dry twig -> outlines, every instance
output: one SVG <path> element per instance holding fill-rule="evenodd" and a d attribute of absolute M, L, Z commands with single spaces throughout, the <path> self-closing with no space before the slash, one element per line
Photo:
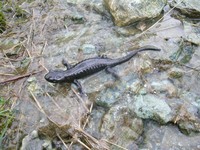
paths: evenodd
<path fill-rule="evenodd" d="M 0 82 L 0 84 L 5 84 L 10 82 L 14 82 L 14 81 L 22 79 L 36 74 L 41 72 L 44 70 L 40 70 L 40 71 L 30 73 L 16 77 L 10 79 Z"/>

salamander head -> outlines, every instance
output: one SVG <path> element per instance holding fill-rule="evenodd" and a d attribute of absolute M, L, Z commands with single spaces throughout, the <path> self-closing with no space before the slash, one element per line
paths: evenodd
<path fill-rule="evenodd" d="M 67 79 L 67 77 L 65 75 L 63 70 L 52 70 L 54 71 L 49 71 L 45 76 L 44 78 L 49 82 L 53 83 L 57 83 L 68 82 Z"/>

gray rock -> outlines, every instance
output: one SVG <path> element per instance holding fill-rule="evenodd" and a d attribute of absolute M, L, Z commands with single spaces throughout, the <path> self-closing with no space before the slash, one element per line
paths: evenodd
<path fill-rule="evenodd" d="M 181 13 L 194 17 L 196 17 L 200 16 L 200 1 L 198 0 L 173 0 L 171 4 L 172 6 L 181 11 Z"/>
<path fill-rule="evenodd" d="M 180 95 L 180 99 L 182 99 L 185 101 L 178 107 L 177 107 L 175 116 L 174 117 L 173 122 L 178 125 L 180 129 L 183 133 L 191 135 L 192 134 L 197 133 L 195 132 L 200 132 L 200 126 L 199 111 L 199 101 L 198 103 L 199 96 L 196 95 L 196 94 L 189 92 L 184 92 Z"/>
<path fill-rule="evenodd" d="M 157 123 L 150 121 L 145 124 L 144 139 L 143 143 L 141 145 L 140 150 L 156 150 L 154 149 L 161 150 L 198 150 L 200 149 L 200 145 L 199 143 L 200 137 L 198 134 L 194 136 L 187 136 L 181 133 L 177 127 L 172 125 L 167 125 L 162 126 L 157 124 Z"/>
<path fill-rule="evenodd" d="M 103 118 L 103 123 L 100 131 L 102 132 L 104 138 L 114 143 L 123 147 L 133 147 L 133 142 L 137 140 L 142 133 L 143 131 L 143 123 L 141 119 L 136 117 L 132 111 L 126 106 L 117 105 L 117 106 L 112 107 L 108 112 Z M 116 147 L 114 146 L 110 149 L 116 149 Z"/>
<path fill-rule="evenodd" d="M 0 37 L 2 53 L 0 53 L 1 61 L 1 81 L 5 81 L 14 77 L 22 76 L 25 74 L 12 74 L 15 69 L 16 63 L 27 63 L 22 61 L 25 57 L 29 56 L 31 61 L 26 73 L 36 72 L 43 68 L 52 69 L 66 69 L 60 61 L 64 58 L 72 64 L 88 58 L 97 56 L 96 50 L 100 54 L 105 54 L 114 59 L 123 56 L 134 49 L 148 45 L 152 45 L 161 48 L 161 52 L 147 52 L 141 53 L 129 61 L 113 68 L 120 77 L 121 81 L 115 81 L 113 77 L 103 71 L 99 73 L 81 80 L 83 89 L 88 96 L 89 101 L 94 102 L 94 106 L 87 120 L 84 104 L 72 91 L 69 84 L 51 84 L 44 80 L 45 71 L 34 74 L 29 79 L 23 78 L 14 82 L 0 86 L 0 96 L 8 99 L 12 104 L 16 118 L 13 123 L 11 128 L 7 134 L 5 146 L 13 146 L 16 150 L 16 146 L 21 142 L 24 149 L 38 149 L 47 148 L 51 149 L 51 143 L 49 137 L 55 141 L 54 145 L 59 145 L 63 143 L 58 139 L 54 138 L 58 133 L 68 145 L 73 139 L 69 138 L 69 134 L 88 146 L 91 149 L 101 149 L 97 147 L 102 144 L 101 138 L 105 139 L 131 150 L 144 146 L 139 144 L 143 141 L 136 142 L 144 133 L 144 145 L 148 145 L 146 149 L 200 149 L 199 142 L 199 135 L 190 137 L 182 134 L 179 129 L 183 132 L 188 134 L 200 131 L 199 111 L 200 107 L 199 87 L 200 87 L 199 73 L 200 55 L 200 47 L 195 46 L 199 43 L 199 34 L 198 23 L 181 22 L 172 17 L 174 10 L 167 14 L 170 8 L 166 10 L 163 19 L 154 25 L 148 30 L 142 34 L 135 33 L 133 26 L 122 27 L 121 30 L 126 28 L 127 32 L 116 32 L 119 27 L 115 27 L 104 10 L 103 0 L 75 0 L 45 1 L 37 0 L 29 2 L 23 2 L 28 6 L 21 8 L 34 17 L 28 17 L 28 21 L 22 22 L 11 15 L 7 15 L 7 20 L 9 24 L 8 29 L 4 35 Z M 166 1 L 160 1 L 159 6 L 151 6 L 158 1 L 131 0 L 107 1 L 107 4 L 111 2 L 118 2 L 121 7 L 114 15 L 118 15 L 120 25 L 130 24 L 138 20 L 141 20 L 137 28 L 141 31 L 146 31 L 151 25 L 145 20 L 143 25 L 143 19 L 157 20 L 150 18 L 159 15 Z M 98 144 L 85 142 L 91 140 L 80 132 L 74 133 L 74 126 L 79 127 L 90 135 L 99 140 Z M 156 125 L 154 129 L 152 126 L 143 128 L 143 124 L 147 122 L 146 118 L 152 122 L 167 123 L 165 126 Z M 19 56 L 10 59 L 5 57 L 5 53 L 13 51 L 14 50 L 19 50 Z M 72 149 L 85 149 L 75 139 Z M 29 134 L 34 130 L 37 130 L 39 135 L 44 135 L 44 140 L 39 139 L 36 133 Z M 148 16 L 137 17 L 129 19 L 135 14 L 139 15 L 146 12 Z M 182 58 L 187 58 L 185 62 L 185 66 L 175 62 L 182 60 Z M 173 54 L 176 55 L 174 63 L 168 58 Z M 110 107 L 105 108 L 99 107 L 99 103 L 105 104 Z M 107 144 L 109 149 L 118 149 L 111 144 Z M 83 47 L 83 51 L 77 50 L 86 43 L 90 44 Z M 175 130 L 165 131 L 172 126 Z M 14 130 L 20 126 L 20 133 Z M 151 12 L 151 8 L 155 10 L 155 14 Z M 142 8 L 138 7 L 140 1 Z M 137 13 L 131 13 L 136 9 Z M 183 92 L 191 92 L 184 95 Z M 174 127 L 169 123 L 175 123 Z M 124 12 L 129 13 L 126 17 Z M 130 4 L 133 3 L 134 3 L 134 8 Z M 81 125 L 86 124 L 85 128 Z M 111 13 L 113 11 L 108 7 Z M 138 94 L 143 96 L 134 96 Z M 121 8 L 125 8 L 123 12 Z M 194 18 L 186 18 L 189 20 Z"/>
<path fill-rule="evenodd" d="M 194 24 L 195 23 L 191 23 L 184 21 L 183 21 L 185 36 L 185 38 L 189 41 L 198 45 L 200 45 L 200 37 L 199 39 L 200 35 L 200 27 L 199 29 L 200 23 Z M 200 7 L 200 4 L 199 5 Z"/>
<path fill-rule="evenodd" d="M 21 148 L 20 146 L 20 150 L 25 150 L 30 149 L 37 150 L 42 149 L 42 145 L 43 141 L 38 138 L 38 134 L 36 130 L 34 130 L 34 131 L 23 138 Z"/>
<path fill-rule="evenodd" d="M 102 14 L 106 14 L 104 13 L 108 14 L 108 13 L 105 8 L 103 4 L 103 0 L 67 0 L 67 2 L 74 4 L 82 5 L 86 5 L 92 8 L 97 12 Z"/>
<path fill-rule="evenodd" d="M 90 54 L 95 52 L 95 50 L 96 50 L 94 45 L 90 44 L 83 44 L 80 49 L 81 50 L 82 50 L 84 54 Z"/>
<path fill-rule="evenodd" d="M 100 133 L 100 128 L 102 124 L 102 118 L 104 117 L 105 113 L 105 111 L 97 108 L 98 109 L 93 109 L 93 110 L 90 116 L 90 121 L 89 121 L 87 126 L 86 126 L 85 130 L 94 137 L 98 139 L 99 139 L 101 134 Z"/>
<path fill-rule="evenodd" d="M 43 146 L 44 149 L 48 150 L 52 150 L 52 142 L 49 140 L 45 140 L 42 146 Z"/>
<path fill-rule="evenodd" d="M 115 24 L 118 26 L 125 26 L 133 23 L 137 21 L 146 19 L 153 18 L 157 17 L 161 12 L 166 3 L 166 0 L 154 0 L 156 1 L 143 0 L 137 1 L 139 0 L 104 0 L 105 3 L 107 7 L 112 15 L 114 19 Z"/>
<path fill-rule="evenodd" d="M 44 117 L 37 116 L 41 119 L 39 124 L 38 122 L 38 130 L 39 134 L 46 135 L 47 137 L 51 137 L 51 138 L 55 136 L 55 132 L 59 131 L 56 126 L 63 126 L 61 128 L 65 130 L 71 127 L 77 125 L 75 124 L 79 122 L 76 122 L 84 116 L 84 113 L 82 115 L 82 111 L 83 112 L 87 111 L 86 108 L 82 108 L 80 107 L 84 107 L 83 105 L 77 106 L 79 105 L 76 101 L 77 100 L 72 100 L 75 98 L 69 98 L 71 99 L 66 101 L 66 98 L 61 98 L 62 96 L 58 94 L 55 93 L 55 89 L 51 91 L 47 97 L 41 100 L 40 98 L 45 92 L 40 85 L 34 78 L 30 78 L 27 86 L 27 90 L 33 98 L 41 112 L 46 116 L 48 113 L 48 119 L 51 121 L 42 121 Z M 56 101 L 50 96 L 55 96 L 58 101 Z M 79 112 L 76 111 L 78 107 L 81 109 L 79 111 Z M 48 87 L 52 89 L 52 86 Z M 32 117 L 31 117 L 31 119 L 36 119 Z M 74 108 L 75 110 L 72 109 Z"/>
<path fill-rule="evenodd" d="M 135 100 L 134 104 L 133 104 L 135 108 L 134 110 L 138 117 L 140 117 L 146 119 L 152 119 L 157 121 L 161 123 L 166 123 L 170 121 L 172 117 L 171 115 L 172 111 L 168 104 L 162 99 L 156 96 L 152 95 L 148 94 L 150 95 L 143 95 L 135 96 Z"/>
<path fill-rule="evenodd" d="M 151 91 L 152 90 L 156 93 L 165 93 L 165 92 L 171 97 L 176 96 L 177 94 L 177 88 L 168 80 L 164 80 L 157 82 L 152 82 L 150 85 L 151 87 Z"/>

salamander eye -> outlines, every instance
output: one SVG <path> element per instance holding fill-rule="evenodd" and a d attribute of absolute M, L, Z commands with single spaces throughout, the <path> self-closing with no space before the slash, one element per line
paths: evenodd
<path fill-rule="evenodd" d="M 55 79 L 58 80 L 62 77 L 59 76 L 55 76 Z"/>

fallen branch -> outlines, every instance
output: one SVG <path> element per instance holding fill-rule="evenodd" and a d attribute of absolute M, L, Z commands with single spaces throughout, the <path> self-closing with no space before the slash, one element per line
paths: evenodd
<path fill-rule="evenodd" d="M 39 71 L 30 73 L 19 76 L 13 78 L 0 82 L 0 84 L 5 84 L 10 82 L 14 82 L 14 81 L 22 79 L 28 77 L 32 75 L 34 75 L 38 73 L 44 71 L 42 70 Z"/>

